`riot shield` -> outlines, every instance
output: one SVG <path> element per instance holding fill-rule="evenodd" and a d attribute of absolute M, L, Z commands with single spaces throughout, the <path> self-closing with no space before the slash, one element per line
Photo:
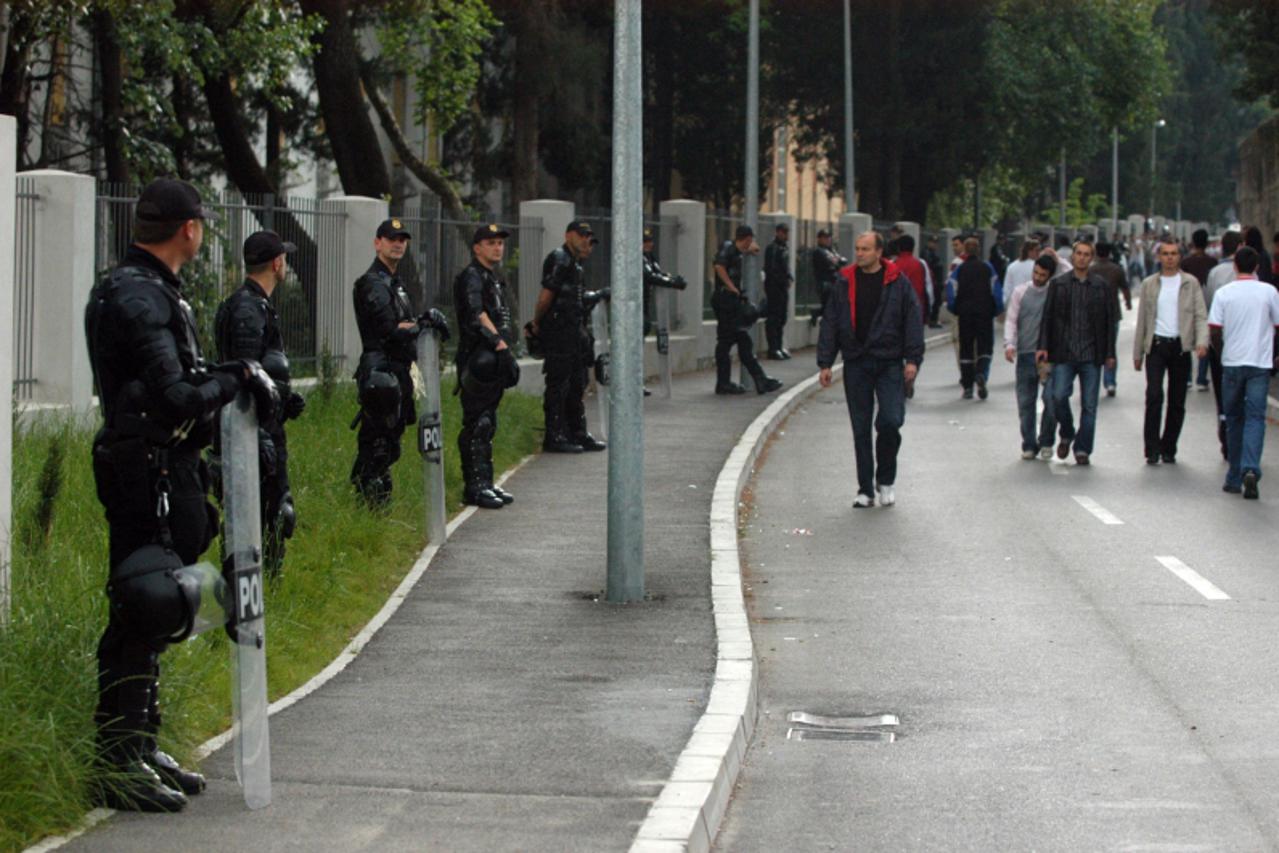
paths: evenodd
<path fill-rule="evenodd" d="M 263 591 L 259 481 L 258 421 L 251 396 L 242 390 L 221 412 L 221 434 L 223 463 L 224 571 L 229 588 L 231 649 L 233 674 L 233 745 L 237 778 L 242 786 L 246 805 L 251 809 L 263 808 L 271 803 L 271 787 Z"/>
<path fill-rule="evenodd" d="M 184 596 L 191 609 L 191 629 L 187 637 L 194 637 L 210 629 L 223 626 L 228 620 L 228 588 L 220 570 L 210 563 L 203 562 L 192 565 L 183 566 L 173 572 L 174 578 L 183 589 Z"/>
<path fill-rule="evenodd" d="M 672 369 L 670 355 L 670 333 L 673 302 L 676 297 L 676 292 L 666 288 L 655 288 L 657 315 L 656 346 L 658 357 L 659 379 L 663 398 L 670 399 L 672 394 Z"/>
<path fill-rule="evenodd" d="M 443 444 L 437 335 L 434 330 L 424 326 L 417 337 L 417 365 L 420 376 L 423 399 L 418 425 L 418 449 L 423 459 L 425 484 L 425 507 L 427 528 L 430 543 L 442 546 L 447 537 L 447 522 L 445 500 L 445 479 L 443 465 Z"/>
<path fill-rule="evenodd" d="M 610 431 L 609 416 L 609 406 L 611 359 L 610 354 L 608 300 L 602 300 L 591 309 L 592 332 L 595 339 L 595 376 L 597 384 L 596 393 L 599 415 L 599 428 L 603 439 L 607 440 Z"/>

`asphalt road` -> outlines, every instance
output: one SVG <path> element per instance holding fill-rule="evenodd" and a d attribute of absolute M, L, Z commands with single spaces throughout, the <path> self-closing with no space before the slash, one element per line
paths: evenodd
<path fill-rule="evenodd" d="M 1124 357 L 1117 398 L 1102 399 L 1092 467 L 1021 460 L 1011 366 L 997 362 L 987 402 L 962 401 L 950 352 L 931 352 L 907 415 L 894 508 L 851 509 L 855 486 L 851 433 L 840 384 L 812 398 L 777 434 L 753 482 L 753 514 L 741 533 L 753 630 L 760 663 L 760 722 L 716 847 L 722 851 L 919 850 L 1265 850 L 1279 848 L 1279 663 L 1278 473 L 1272 448 L 1256 503 L 1220 491 L 1225 468 L 1217 449 L 1212 394 L 1190 391 L 1178 465 L 1145 466 L 1141 438 L 1144 380 Z M 897 714 L 896 742 L 787 739 L 792 710 L 830 715 Z M 1130 353 L 1131 331 L 1124 329 L 1119 352 Z"/>

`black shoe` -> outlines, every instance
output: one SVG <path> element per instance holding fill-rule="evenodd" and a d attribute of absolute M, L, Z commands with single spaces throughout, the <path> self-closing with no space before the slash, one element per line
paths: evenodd
<path fill-rule="evenodd" d="M 505 504 L 510 504 L 514 502 L 515 496 L 500 487 L 494 485 L 489 486 L 489 490 L 494 494 Z"/>
<path fill-rule="evenodd" d="M 988 397 L 988 390 L 984 381 L 979 381 L 977 385 L 977 397 L 981 400 L 986 400 Z"/>
<path fill-rule="evenodd" d="M 715 391 L 716 395 L 739 395 L 747 393 L 745 387 L 736 383 L 730 383 L 725 386 L 716 386 Z"/>
<path fill-rule="evenodd" d="M 649 388 L 645 387 L 641 390 L 643 390 L 643 396 L 648 397 L 652 395 L 652 391 Z"/>
<path fill-rule="evenodd" d="M 782 354 L 780 350 L 773 349 L 775 350 L 769 350 L 766 357 L 770 360 L 783 360 L 786 358 Z"/>
<path fill-rule="evenodd" d="M 1165 452 L 1161 454 L 1162 462 L 1166 464 L 1176 464 L 1175 454 Z"/>
<path fill-rule="evenodd" d="M 544 440 L 543 447 L 543 452 L 556 453 L 576 454 L 582 452 L 582 447 L 578 444 L 563 436 L 549 436 Z"/>
<path fill-rule="evenodd" d="M 973 399 L 973 389 L 970 387 L 964 387 L 962 394 L 962 399 L 969 400 Z"/>
<path fill-rule="evenodd" d="M 1158 465 L 1160 462 L 1160 454 L 1156 453 L 1146 453 L 1146 463 L 1149 465 Z"/>
<path fill-rule="evenodd" d="M 477 488 L 464 491 L 462 502 L 464 504 L 490 509 L 501 509 L 507 504 L 489 488 Z"/>
<path fill-rule="evenodd" d="M 779 380 L 774 378 L 765 376 L 762 380 L 757 381 L 756 386 L 757 393 L 761 395 L 779 390 L 783 387 L 783 383 Z"/>
<path fill-rule="evenodd" d="M 588 432 L 584 432 L 574 436 L 573 440 L 580 446 L 583 451 L 592 452 L 604 451 L 607 447 L 607 443 L 596 439 Z"/>
<path fill-rule="evenodd" d="M 787 349 L 783 348 L 779 350 L 782 360 L 790 360 L 792 357 L 792 355 Z"/>
<path fill-rule="evenodd" d="M 1081 466 L 1086 466 L 1090 465 L 1090 459 L 1089 454 L 1081 452 L 1076 452 L 1075 457 L 1076 465 Z"/>
<path fill-rule="evenodd" d="M 136 811 L 154 813 L 173 813 L 182 811 L 189 801 L 182 792 L 166 785 L 153 768 L 139 759 L 122 765 L 113 765 L 104 778 L 97 779 L 94 784 L 93 799 L 96 805 L 121 811 Z"/>
<path fill-rule="evenodd" d="M 187 796 L 196 795 L 204 791 L 207 786 L 206 779 L 202 774 L 182 768 L 174 758 L 161 750 L 157 750 L 144 758 L 145 763 L 152 768 L 166 786 L 180 791 Z"/>
<path fill-rule="evenodd" d="M 1236 486 L 1229 484 L 1223 484 L 1222 491 L 1227 493 L 1234 494 L 1239 494 L 1242 492 L 1242 488 L 1240 486 Z"/>
<path fill-rule="evenodd" d="M 1250 471 L 1243 474 L 1243 499 L 1255 500 L 1259 498 L 1258 479 L 1256 473 Z"/>
<path fill-rule="evenodd" d="M 1062 439 L 1057 446 L 1056 452 L 1057 458 L 1064 460 L 1068 457 L 1070 450 L 1071 442 L 1065 439 Z"/>
<path fill-rule="evenodd" d="M 1112 385 L 1107 385 L 1105 391 L 1106 389 L 1106 396 L 1112 398 L 1116 396 L 1116 386 Z"/>

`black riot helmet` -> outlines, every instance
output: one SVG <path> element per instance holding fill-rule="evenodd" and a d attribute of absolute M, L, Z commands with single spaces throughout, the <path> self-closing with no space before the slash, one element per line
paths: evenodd
<path fill-rule="evenodd" d="M 175 552 L 157 544 L 149 544 L 133 552 L 113 570 L 107 589 L 111 609 L 121 623 L 145 642 L 177 643 L 190 635 L 201 604 L 199 581 L 182 572 L 183 562 Z"/>
<path fill-rule="evenodd" d="M 261 366 L 277 384 L 288 386 L 290 379 L 290 364 L 287 356 L 282 350 L 267 350 L 260 361 Z"/>
<path fill-rule="evenodd" d="M 360 388 L 359 401 L 365 415 L 390 427 L 395 425 L 400 417 L 401 393 L 399 381 L 395 375 L 386 371 L 376 369 L 369 372 Z"/>
<path fill-rule="evenodd" d="M 468 393 L 475 394 L 489 392 L 502 385 L 503 378 L 497 354 L 487 347 L 481 347 L 470 354 L 462 374 L 462 386 Z"/>

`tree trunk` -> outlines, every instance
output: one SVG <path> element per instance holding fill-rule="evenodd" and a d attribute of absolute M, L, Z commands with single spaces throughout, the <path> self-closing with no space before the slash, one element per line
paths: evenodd
<path fill-rule="evenodd" d="M 103 147 L 107 181 L 127 186 L 130 179 L 130 168 L 124 152 L 123 136 L 124 124 L 122 96 L 123 72 L 123 58 L 119 47 L 115 19 L 107 9 L 99 7 L 92 15 L 92 31 L 100 69 L 101 139 Z"/>
<path fill-rule="evenodd" d="M 513 28 L 515 32 L 513 136 L 514 158 L 514 172 L 512 184 L 513 200 L 515 204 L 539 197 L 540 100 L 542 88 L 542 70 L 545 39 L 546 12 L 536 1 L 519 4 Z"/>
<path fill-rule="evenodd" d="M 652 108 L 652 192 L 654 217 L 659 213 L 661 202 L 670 198 L 673 175 L 674 147 L 674 116 L 677 67 L 674 58 L 659 52 L 650 53 L 654 83 L 653 88 L 654 102 Z M 674 43 L 670 15 L 658 14 L 653 16 L 653 43 L 658 45 Z"/>
<path fill-rule="evenodd" d="M 390 175 L 361 89 L 360 74 L 361 58 L 350 18 L 349 3 L 342 0 L 301 0 L 302 11 L 307 14 L 320 14 L 326 21 L 326 26 L 317 38 L 319 48 L 313 59 L 317 92 L 325 129 L 344 190 L 349 194 L 378 198 L 391 195 Z"/>

